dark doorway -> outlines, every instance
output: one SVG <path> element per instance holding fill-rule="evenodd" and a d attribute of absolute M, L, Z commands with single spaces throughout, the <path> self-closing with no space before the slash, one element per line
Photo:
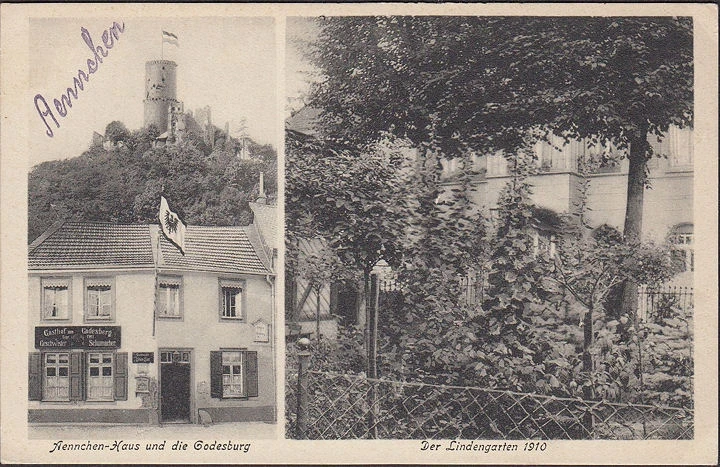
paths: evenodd
<path fill-rule="evenodd" d="M 160 351 L 160 364 L 161 368 L 160 383 L 160 394 L 161 422 L 190 422 L 190 383 L 191 375 L 190 352 L 186 350 Z"/>
<path fill-rule="evenodd" d="M 330 311 L 334 314 L 339 316 L 343 325 L 353 325 L 358 323 L 357 314 L 358 316 L 358 293 L 354 286 L 341 283 L 336 283 L 334 290 L 336 293 L 336 308 Z"/>

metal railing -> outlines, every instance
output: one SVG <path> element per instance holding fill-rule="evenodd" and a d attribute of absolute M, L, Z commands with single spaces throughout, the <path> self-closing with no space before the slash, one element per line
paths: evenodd
<path fill-rule="evenodd" d="M 693 308 L 694 302 L 694 291 L 692 287 L 687 287 L 667 285 L 652 287 L 641 285 L 638 289 L 638 316 L 642 319 L 651 320 L 668 318 L 680 312 L 687 313 Z"/>

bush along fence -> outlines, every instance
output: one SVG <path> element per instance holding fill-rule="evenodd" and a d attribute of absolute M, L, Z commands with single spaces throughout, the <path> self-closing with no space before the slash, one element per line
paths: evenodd
<path fill-rule="evenodd" d="M 500 390 L 371 379 L 361 376 L 308 370 L 309 352 L 300 352 L 297 370 L 288 371 L 286 383 L 286 421 L 287 437 L 298 439 L 611 439 L 693 439 L 693 411 L 689 409 L 564 398 Z"/>

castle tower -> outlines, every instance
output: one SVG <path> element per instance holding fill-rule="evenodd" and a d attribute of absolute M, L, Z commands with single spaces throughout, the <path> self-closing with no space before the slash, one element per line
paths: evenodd
<path fill-rule="evenodd" d="M 146 62 L 145 67 L 146 72 L 145 81 L 145 87 L 146 97 L 144 101 L 144 127 L 155 124 L 161 133 L 169 130 L 169 116 L 172 105 L 178 103 L 176 94 L 177 90 L 176 73 L 177 64 L 169 60 L 152 60 Z"/>

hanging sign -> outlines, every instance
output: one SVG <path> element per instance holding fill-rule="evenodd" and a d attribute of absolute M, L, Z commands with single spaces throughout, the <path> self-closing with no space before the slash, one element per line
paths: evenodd
<path fill-rule="evenodd" d="M 121 326 L 37 326 L 35 329 L 35 348 L 40 349 L 115 349 L 121 346 Z"/>

